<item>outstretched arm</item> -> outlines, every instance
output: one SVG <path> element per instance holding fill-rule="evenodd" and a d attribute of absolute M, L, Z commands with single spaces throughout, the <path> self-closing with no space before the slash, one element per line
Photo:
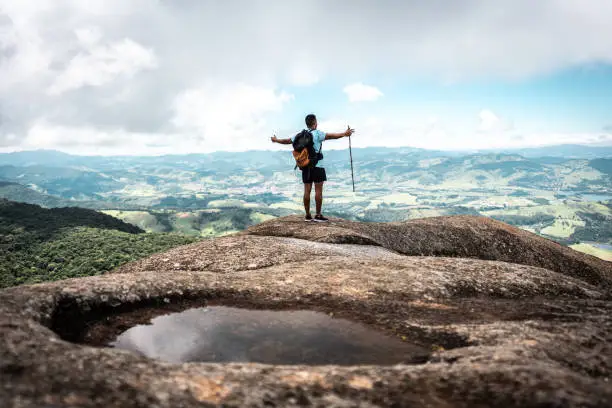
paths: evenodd
<path fill-rule="evenodd" d="M 292 142 L 290 138 L 284 139 L 278 139 L 275 134 L 274 136 L 271 137 L 271 141 L 274 143 L 285 144 L 292 144 Z"/>
<path fill-rule="evenodd" d="M 326 133 L 325 140 L 329 140 L 338 139 L 351 136 L 355 131 L 356 130 L 349 128 L 351 127 L 347 127 L 347 130 L 341 133 Z"/>

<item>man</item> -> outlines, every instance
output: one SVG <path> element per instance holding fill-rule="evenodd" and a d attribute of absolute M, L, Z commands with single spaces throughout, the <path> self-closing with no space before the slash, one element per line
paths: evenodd
<path fill-rule="evenodd" d="M 329 220 L 322 215 L 323 185 L 327 179 L 325 169 L 318 166 L 322 159 L 317 162 L 315 167 L 306 169 L 302 171 L 302 178 L 304 185 L 304 192 L 303 201 L 306 214 L 305 221 L 325 222 Z M 321 152 L 322 141 L 337 139 L 350 136 L 354 133 L 354 129 L 347 128 L 346 132 L 338 133 L 325 133 L 317 129 L 318 124 L 315 114 L 310 114 L 305 117 L 306 126 L 313 136 L 314 148 L 316 152 Z M 310 198 L 313 182 L 315 186 L 316 213 L 314 219 L 311 215 L 310 208 Z M 272 142 L 283 144 L 292 144 L 295 136 L 285 139 L 278 139 L 275 135 L 271 138 Z"/>

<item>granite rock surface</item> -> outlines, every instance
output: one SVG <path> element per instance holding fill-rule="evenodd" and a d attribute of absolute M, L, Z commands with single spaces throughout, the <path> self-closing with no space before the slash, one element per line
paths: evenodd
<path fill-rule="evenodd" d="M 358 223 L 335 219 L 328 224 L 306 224 L 297 216 L 268 221 L 236 235 L 194 243 L 129 264 L 105 275 L 0 290 L 0 407 L 84 407 L 319 406 L 323 407 L 378 406 L 476 407 L 481 406 L 577 406 L 600 407 L 612 406 L 612 294 L 612 264 L 574 251 L 534 235 L 488 219 L 459 216 L 388 224 Z M 103 346 L 114 335 L 153 316 L 205 304 L 277 310 L 313 310 L 362 323 L 390 335 L 431 349 L 427 361 L 389 366 L 274 366 L 250 363 L 215 364 L 207 363 L 171 364 Z"/>

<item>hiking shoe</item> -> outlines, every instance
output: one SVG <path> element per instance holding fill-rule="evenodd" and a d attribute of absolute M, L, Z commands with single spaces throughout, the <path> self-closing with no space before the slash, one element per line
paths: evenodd
<path fill-rule="evenodd" d="M 305 216 L 304 220 L 305 222 L 309 222 L 313 221 L 313 219 L 311 215 L 309 214 Z"/>
<path fill-rule="evenodd" d="M 329 219 L 325 217 L 320 214 L 316 215 L 314 218 L 315 223 L 316 222 L 328 222 L 329 220 Z"/>

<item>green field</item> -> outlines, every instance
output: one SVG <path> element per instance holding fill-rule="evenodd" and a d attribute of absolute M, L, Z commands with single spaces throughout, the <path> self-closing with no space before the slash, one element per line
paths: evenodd
<path fill-rule="evenodd" d="M 573 249 L 602 259 L 608 261 L 612 261 L 612 250 L 608 249 L 598 248 L 591 244 L 582 243 L 580 244 L 576 244 L 569 246 Z"/>
<path fill-rule="evenodd" d="M 188 211 L 184 210 L 180 211 L 167 210 L 163 211 L 127 211 L 105 210 L 104 213 L 141 228 L 147 232 L 171 232 L 190 236 L 211 237 L 223 236 L 244 230 L 250 226 L 274 218 L 279 215 L 273 211 L 264 208 L 242 205 L 238 207 L 230 207 L 210 208 L 202 210 Z"/>

